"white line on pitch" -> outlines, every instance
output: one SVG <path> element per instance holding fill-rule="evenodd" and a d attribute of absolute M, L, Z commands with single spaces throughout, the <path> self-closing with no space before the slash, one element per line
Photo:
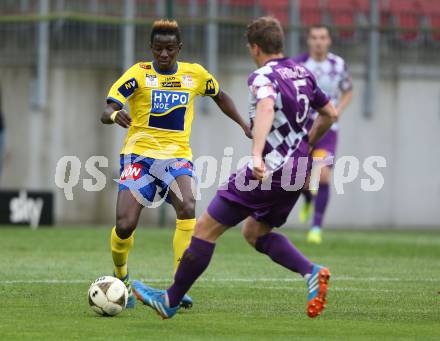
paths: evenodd
<path fill-rule="evenodd" d="M 386 289 L 368 288 L 361 288 L 339 287 L 332 287 L 328 290 L 334 291 L 349 292 L 353 291 L 358 292 L 396 292 L 396 290 Z M 265 286 L 258 289 L 277 290 L 296 291 L 300 292 L 304 291 L 304 288 L 291 287 L 285 286 Z M 416 290 L 408 290 L 408 292 L 412 292 Z M 397 290 L 397 291 L 401 292 L 403 290 Z"/>
<path fill-rule="evenodd" d="M 202 278 L 197 282 L 214 283 L 247 283 L 270 282 L 296 282 L 305 281 L 299 277 L 297 278 L 210 278 Z M 415 279 L 407 278 L 404 279 L 400 278 L 363 277 L 333 277 L 332 281 L 351 281 L 374 282 L 393 282 L 397 281 L 402 282 L 440 282 L 440 279 L 434 278 L 413 278 Z M 59 279 L 16 279 L 12 280 L 0 280 L 0 284 L 74 284 L 91 283 L 93 280 L 81 279 L 65 279 L 67 280 Z M 170 282 L 172 278 L 144 278 L 140 280 L 149 283 L 157 283 Z"/>

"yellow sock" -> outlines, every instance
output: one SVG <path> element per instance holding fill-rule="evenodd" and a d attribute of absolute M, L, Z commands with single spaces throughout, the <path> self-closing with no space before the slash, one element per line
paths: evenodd
<path fill-rule="evenodd" d="M 184 252 L 189 246 L 196 222 L 195 218 L 191 219 L 186 219 L 184 220 L 176 219 L 176 228 L 173 240 L 174 258 L 174 271 L 175 273 L 180 262 L 180 258 L 181 258 Z"/>
<path fill-rule="evenodd" d="M 129 250 L 133 247 L 134 241 L 134 232 L 130 237 L 126 239 L 121 239 L 116 233 L 116 227 L 113 227 L 111 234 L 111 246 L 112 256 L 115 268 L 115 276 L 121 279 L 127 276 L 127 263 Z"/>

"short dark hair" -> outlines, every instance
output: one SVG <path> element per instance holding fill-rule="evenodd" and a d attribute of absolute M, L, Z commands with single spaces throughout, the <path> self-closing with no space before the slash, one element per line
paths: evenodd
<path fill-rule="evenodd" d="M 247 26 L 246 35 L 247 40 L 249 44 L 255 44 L 259 46 L 265 54 L 274 54 L 282 52 L 284 48 L 284 33 L 280 23 L 276 18 L 269 16 L 264 16 L 266 17 L 261 17 L 253 21 Z"/>
<path fill-rule="evenodd" d="M 150 38 L 150 42 L 152 45 L 154 38 L 154 36 L 158 34 L 169 35 L 175 35 L 177 39 L 178 43 L 181 43 L 181 33 L 177 21 L 173 20 L 163 19 L 159 20 L 156 20 L 153 24 L 151 33 Z"/>
<path fill-rule="evenodd" d="M 315 24 L 310 26 L 309 26 L 307 30 L 307 35 L 309 35 L 313 29 L 326 29 L 329 35 L 330 36 L 331 36 L 331 32 L 330 27 L 324 24 Z"/>

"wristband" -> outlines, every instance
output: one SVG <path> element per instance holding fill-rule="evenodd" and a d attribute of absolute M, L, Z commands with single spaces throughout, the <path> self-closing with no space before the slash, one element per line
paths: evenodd
<path fill-rule="evenodd" d="M 118 111 L 114 111 L 110 116 L 110 119 L 114 122 L 115 122 L 116 116 L 118 113 Z"/>

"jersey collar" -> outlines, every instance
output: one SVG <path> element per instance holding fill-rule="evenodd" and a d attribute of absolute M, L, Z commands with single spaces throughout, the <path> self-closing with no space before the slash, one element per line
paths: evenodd
<path fill-rule="evenodd" d="M 177 61 L 175 66 L 172 70 L 164 72 L 158 69 L 155 61 L 153 61 L 153 67 L 156 73 L 163 75 L 172 75 L 176 73 L 178 69 L 178 65 L 179 63 Z"/>
<path fill-rule="evenodd" d="M 264 65 L 266 65 L 271 62 L 276 62 L 286 60 L 290 58 L 286 56 L 282 57 L 276 58 L 273 58 L 265 62 Z"/>

